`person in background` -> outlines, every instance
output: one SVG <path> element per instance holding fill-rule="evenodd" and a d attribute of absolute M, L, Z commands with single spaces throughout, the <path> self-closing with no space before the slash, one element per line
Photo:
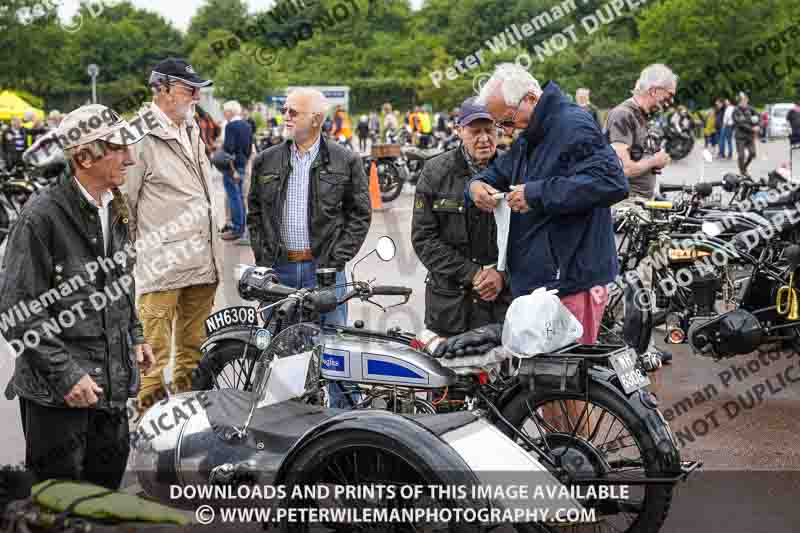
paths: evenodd
<path fill-rule="evenodd" d="M 331 136 L 333 124 L 333 121 L 331 116 L 326 116 L 325 120 L 322 127 L 322 132 L 325 137 L 328 138 Z"/>
<path fill-rule="evenodd" d="M 204 143 L 207 157 L 210 157 L 215 149 L 221 132 L 220 128 L 210 115 L 204 109 L 197 105 L 195 115 L 195 120 L 200 129 L 200 134 L 201 138 Z"/>
<path fill-rule="evenodd" d="M 419 133 L 419 146 L 422 148 L 429 148 L 433 139 L 433 133 L 431 116 L 428 110 L 424 108 L 418 108 L 419 110 L 417 114 Z"/>
<path fill-rule="evenodd" d="M 735 132 L 737 159 L 740 174 L 749 177 L 748 168 L 752 161 L 756 156 L 756 148 L 755 139 L 760 129 L 759 124 L 760 120 L 759 115 L 755 109 L 750 106 L 748 96 L 742 92 L 739 95 L 739 104 L 734 109 L 732 116 Z"/>
<path fill-rule="evenodd" d="M 721 131 L 720 152 L 719 158 L 724 159 L 732 159 L 733 155 L 733 128 L 734 124 L 733 119 L 734 108 L 729 99 L 725 99 L 723 105 L 723 126 Z"/>
<path fill-rule="evenodd" d="M 359 151 L 362 153 L 366 153 L 367 149 L 367 142 L 369 135 L 369 121 L 367 115 L 361 115 L 358 123 L 357 128 L 359 144 Z"/>
<path fill-rule="evenodd" d="M 47 126 L 50 130 L 54 130 L 58 128 L 60 124 L 62 119 L 62 113 L 58 110 L 52 110 L 48 116 L 47 122 Z"/>
<path fill-rule="evenodd" d="M 769 128 L 769 111 L 765 110 L 761 115 L 761 126 L 760 135 L 762 143 L 766 143 L 768 138 Z"/>
<path fill-rule="evenodd" d="M 589 113 L 597 124 L 600 125 L 598 113 L 596 108 L 590 101 L 590 90 L 586 88 L 579 88 L 576 92 L 575 100 L 578 105 Z"/>
<path fill-rule="evenodd" d="M 351 118 L 341 105 L 337 105 L 333 120 L 334 125 L 333 130 L 333 134 L 335 142 L 341 142 L 340 136 L 344 138 L 344 143 L 352 149 L 352 144 L 353 128 Z"/>
<path fill-rule="evenodd" d="M 498 272 L 497 228 L 493 214 L 484 212 L 474 206 L 465 207 L 463 193 L 469 180 L 487 167 L 498 155 L 496 146 L 497 130 L 490 113 L 471 98 L 463 102 L 461 116 L 456 129 L 462 142 L 459 149 L 448 151 L 427 161 L 417 185 L 412 222 L 411 240 L 416 254 L 427 270 L 425 301 L 425 327 L 437 335 L 448 337 L 490 324 L 502 323 L 511 300 L 510 286 L 503 272 Z"/>
<path fill-rule="evenodd" d="M 380 139 L 381 127 L 381 121 L 378 112 L 372 111 L 369 116 L 369 131 L 370 137 L 373 143 Z"/>
<path fill-rule="evenodd" d="M 647 154 L 648 118 L 671 102 L 677 90 L 677 76 L 666 65 L 655 64 L 647 67 L 642 71 L 633 91 L 633 96 L 611 110 L 607 116 L 606 129 L 607 139 L 623 164 L 623 170 L 630 187 L 630 197 L 615 205 L 616 209 L 629 209 L 637 207 L 636 200 L 653 200 L 655 195 L 657 184 L 657 173 L 671 163 L 671 157 L 662 148 L 654 154 Z M 670 352 L 658 350 L 652 341 L 647 352 L 658 357 L 662 363 L 669 363 L 673 359 Z M 651 285 L 651 270 L 642 268 L 638 273 L 645 287 L 649 289 Z"/>
<path fill-rule="evenodd" d="M 787 113 L 787 121 L 791 129 L 789 137 L 790 146 L 800 145 L 800 96 L 798 96 L 793 108 Z"/>
<path fill-rule="evenodd" d="M 398 133 L 399 124 L 397 117 L 393 111 L 391 104 L 385 103 L 383 107 L 383 123 L 384 133 L 392 132 L 396 134 Z"/>
<path fill-rule="evenodd" d="M 246 217 L 243 190 L 246 166 L 252 152 L 253 140 L 253 131 L 251 126 L 241 115 L 242 109 L 239 103 L 235 101 L 229 101 L 224 104 L 223 108 L 227 122 L 225 129 L 225 137 L 223 147 L 224 151 L 236 158 L 230 162 L 230 168 L 223 173 L 223 181 L 231 212 L 231 229 L 222 234 L 222 240 L 237 240 L 243 237 L 246 227 Z"/>
<path fill-rule="evenodd" d="M 296 288 L 337 287 L 336 293 L 340 298 L 346 293 L 344 267 L 359 251 L 368 233 L 372 214 L 367 177 L 360 157 L 338 143 L 321 138 L 321 127 L 328 108 L 328 101 L 320 91 L 308 88 L 294 89 L 287 97 L 283 111 L 285 119 L 285 142 L 260 152 L 254 161 L 249 199 L 248 225 L 256 265 L 274 269 L 282 284 Z M 347 325 L 347 304 L 323 316 L 326 323 Z M 337 383 L 328 390 L 331 407 L 342 407 L 347 403 Z"/>
<path fill-rule="evenodd" d="M 251 130 L 251 135 L 254 139 L 257 129 L 257 125 L 253 117 L 252 117 L 249 109 L 243 106 L 241 114 L 242 119 L 250 126 Z"/>
<path fill-rule="evenodd" d="M 156 245 L 136 246 L 136 278 L 139 314 L 144 326 L 145 339 L 153 346 L 156 362 L 152 370 L 143 376 L 139 400 L 140 409 L 148 408 L 163 392 L 162 370 L 173 360 L 173 393 L 191 391 L 192 375 L 201 357 L 200 347 L 206 339 L 205 321 L 213 307 L 218 283 L 222 281 L 222 243 L 219 239 L 215 197 L 212 185 L 212 169 L 194 119 L 196 103 L 200 101 L 200 89 L 214 83 L 199 76 L 185 59 L 169 57 L 154 66 L 148 81 L 153 95 L 152 102 L 145 103 L 141 114 L 155 117 L 155 124 L 134 151 L 135 165 L 127 169 L 127 195 L 132 243 L 141 238 L 145 244 L 157 235 Z M 183 216 L 188 211 L 194 214 L 186 221 Z"/>
<path fill-rule="evenodd" d="M 24 152 L 28 147 L 27 142 L 28 132 L 22 125 L 22 121 L 17 117 L 12 117 L 10 127 L 5 130 L 3 134 L 3 150 L 5 158 L 5 164 L 7 169 L 12 168 L 22 161 L 22 156 Z"/>
<path fill-rule="evenodd" d="M 705 126 L 703 131 L 705 142 L 705 148 L 716 147 L 717 143 L 717 133 L 715 128 L 716 118 L 715 108 L 711 108 L 706 115 L 705 122 Z"/>
<path fill-rule="evenodd" d="M 40 119 L 35 119 L 32 126 L 28 132 L 29 147 L 33 145 L 38 139 L 49 131 L 48 127 L 44 121 Z"/>

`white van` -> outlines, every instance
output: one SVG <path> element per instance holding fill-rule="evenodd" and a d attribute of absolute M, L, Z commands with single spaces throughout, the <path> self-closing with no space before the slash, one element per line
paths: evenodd
<path fill-rule="evenodd" d="M 769 106 L 769 122 L 768 126 L 769 132 L 769 137 L 787 137 L 790 133 L 790 127 L 786 118 L 788 113 L 794 106 L 792 103 L 780 103 Z"/>

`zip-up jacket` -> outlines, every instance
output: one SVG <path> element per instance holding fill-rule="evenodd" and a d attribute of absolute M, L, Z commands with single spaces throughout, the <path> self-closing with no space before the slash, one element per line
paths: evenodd
<path fill-rule="evenodd" d="M 5 338 L 15 348 L 23 348 L 15 361 L 15 370 L 6 392 L 8 400 L 17 395 L 46 406 L 66 407 L 64 397 L 86 373 L 104 390 L 97 407 L 124 408 L 127 398 L 134 395 L 138 377 L 131 346 L 144 343 L 142 328 L 134 305 L 133 256 L 128 235 L 128 213 L 122 196 L 117 190 L 110 209 L 109 247 L 105 254 L 102 228 L 97 208 L 86 200 L 72 178 L 55 184 L 31 198 L 9 236 L 0 282 L 0 323 Z"/>
<path fill-rule="evenodd" d="M 308 225 L 313 256 L 318 268 L 335 268 L 340 271 L 357 254 L 365 239 L 371 223 L 371 207 L 368 183 L 360 157 L 351 151 L 335 143 L 328 143 L 321 137 L 319 152 L 310 170 Z M 253 250 L 257 265 L 270 267 L 287 260 L 287 248 L 281 236 L 282 215 L 287 196 L 288 180 L 291 173 L 291 141 L 287 140 L 260 153 L 254 161 L 249 195 L 247 221 Z"/>

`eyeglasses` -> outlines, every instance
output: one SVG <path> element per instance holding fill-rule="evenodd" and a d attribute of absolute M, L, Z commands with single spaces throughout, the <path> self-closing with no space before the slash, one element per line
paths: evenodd
<path fill-rule="evenodd" d="M 280 109 L 282 115 L 288 115 L 292 119 L 296 118 L 299 114 L 304 114 L 311 113 L 308 111 L 299 111 L 295 109 L 285 106 Z"/>
<path fill-rule="evenodd" d="M 512 116 L 510 119 L 504 119 L 501 121 L 495 123 L 495 127 L 505 130 L 509 128 L 513 128 L 516 121 L 516 117 L 519 111 L 520 106 L 527 96 L 527 94 L 520 99 Z"/>

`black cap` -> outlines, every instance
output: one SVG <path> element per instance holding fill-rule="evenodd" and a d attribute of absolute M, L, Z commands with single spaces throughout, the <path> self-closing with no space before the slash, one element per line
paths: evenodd
<path fill-rule="evenodd" d="M 214 81 L 204 79 L 199 76 L 188 62 L 180 58 L 168 58 L 156 64 L 151 73 L 149 83 L 152 85 L 159 82 L 178 80 L 187 84 L 193 87 L 204 87 L 212 85 Z"/>

